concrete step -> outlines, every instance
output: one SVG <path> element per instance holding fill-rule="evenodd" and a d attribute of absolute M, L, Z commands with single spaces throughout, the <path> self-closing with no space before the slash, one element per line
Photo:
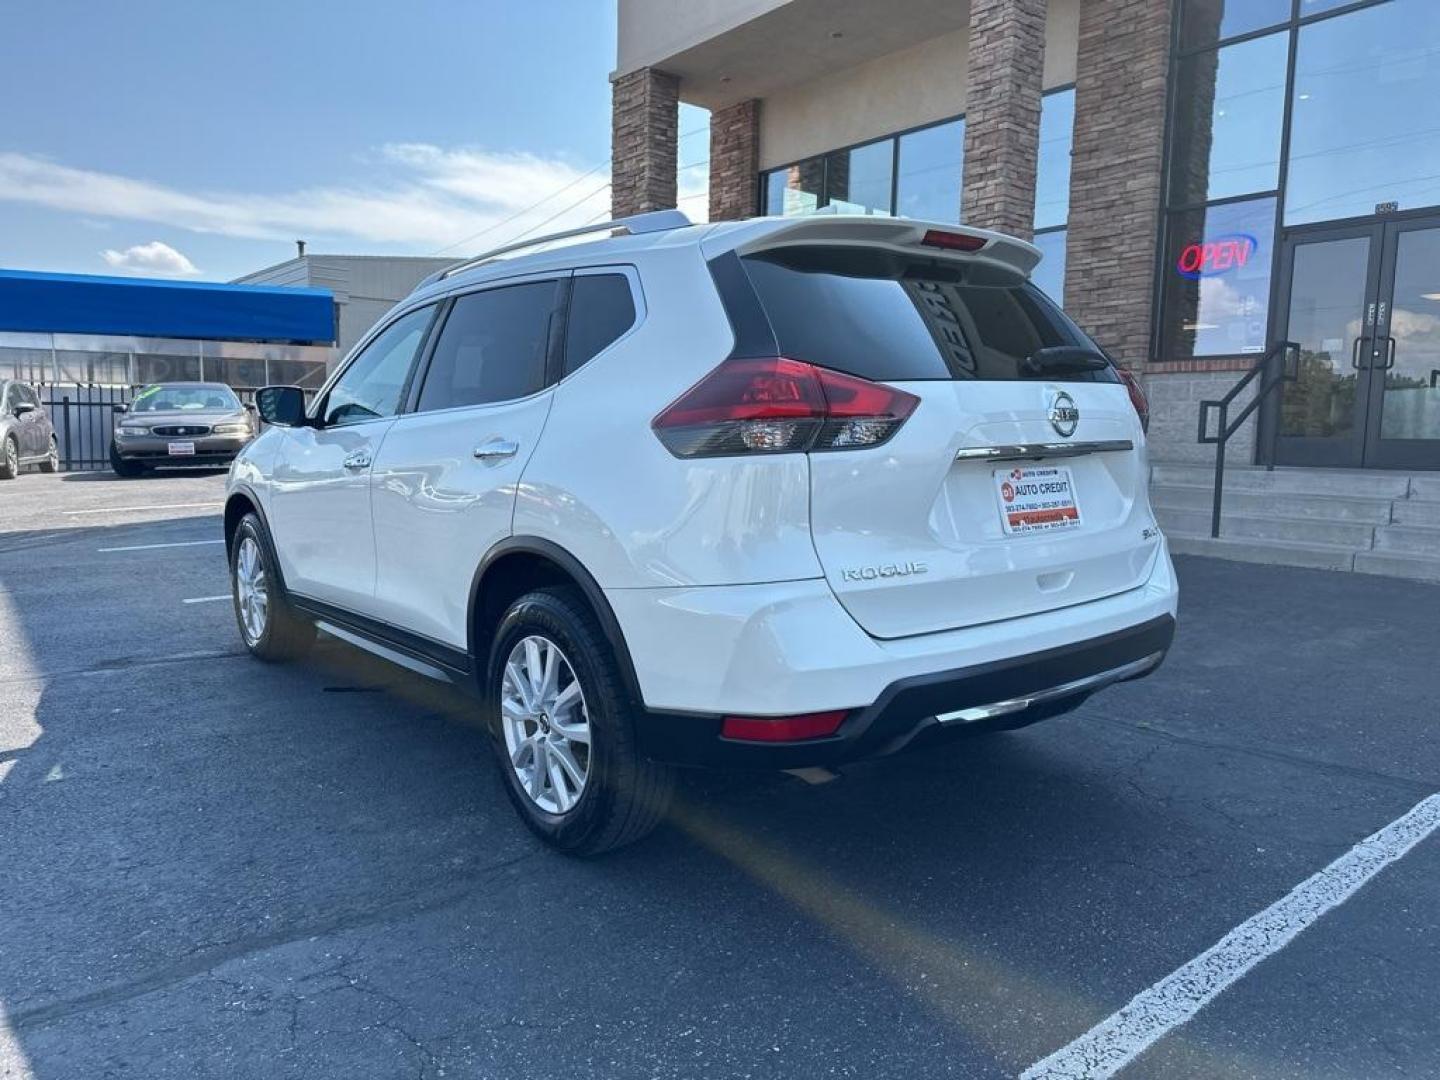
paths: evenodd
<path fill-rule="evenodd" d="M 1394 501 L 1392 519 L 1397 524 L 1436 527 L 1440 527 L 1440 501 L 1430 501 L 1411 498 Z"/>
<path fill-rule="evenodd" d="M 1167 536 L 1171 552 L 1178 554 L 1189 554 L 1276 565 L 1285 565 L 1330 570 L 1353 570 L 1357 556 L 1353 548 L 1318 544 L 1299 544 L 1291 542 L 1225 537 L 1214 539 L 1207 536 L 1176 535 Z"/>
<path fill-rule="evenodd" d="M 1411 555 L 1380 551 L 1356 552 L 1354 566 L 1355 572 L 1436 582 L 1440 582 L 1440 558 L 1430 558 L 1420 555 Z"/>
<path fill-rule="evenodd" d="M 1404 498 L 1410 493 L 1412 478 L 1406 474 L 1379 470 L 1355 470 L 1278 468 L 1273 471 L 1251 466 L 1227 466 L 1225 481 L 1226 491 L 1261 491 L 1319 495 L 1335 495 L 1362 498 Z M 1214 465 L 1184 464 L 1159 462 L 1152 465 L 1151 484 L 1171 484 L 1213 487 Z M 1440 478 L 1436 478 L 1436 486 L 1432 498 L 1440 499 Z"/>
<path fill-rule="evenodd" d="M 1422 526 L 1390 525 L 1376 527 L 1374 546 L 1376 550 L 1422 556 L 1440 560 L 1440 528 Z"/>
<path fill-rule="evenodd" d="M 1224 513 L 1267 514 L 1293 518 L 1362 522 L 1381 524 L 1390 522 L 1392 500 L 1387 498 L 1357 498 L 1344 496 L 1239 490 L 1231 490 L 1227 488 L 1223 503 Z M 1212 504 L 1212 489 L 1208 486 L 1151 483 L 1151 501 L 1153 506 L 1209 510 Z"/>
<path fill-rule="evenodd" d="M 1376 526 L 1369 523 L 1230 513 L 1228 507 L 1222 518 L 1221 529 L 1222 537 L 1253 539 L 1342 547 L 1354 550 L 1371 548 Z M 1209 510 L 1155 506 L 1156 520 L 1167 534 L 1208 537 L 1211 517 Z"/>
<path fill-rule="evenodd" d="M 1440 474 L 1431 473 L 1423 475 L 1416 475 L 1411 478 L 1411 491 L 1410 496 L 1412 500 L 1435 502 L 1440 502 Z"/>

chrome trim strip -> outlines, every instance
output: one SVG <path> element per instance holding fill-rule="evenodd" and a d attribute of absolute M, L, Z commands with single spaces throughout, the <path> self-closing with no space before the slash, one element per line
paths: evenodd
<path fill-rule="evenodd" d="M 969 723 L 1020 711 L 1033 705 L 1080 692 L 1097 690 L 1113 683 L 1138 676 L 1157 666 L 1163 658 L 1164 652 L 1158 651 L 1143 658 L 1106 671 L 1032 693 L 1027 696 L 940 714 L 936 718 L 941 724 L 958 723 Z"/>
<path fill-rule="evenodd" d="M 1049 458 L 1062 458 L 1086 455 L 1092 453 L 1128 451 L 1135 448 L 1131 439 L 1067 443 L 1055 442 L 1017 444 L 962 448 L 954 455 L 957 461 L 981 460 L 986 461 L 1039 460 Z"/>
<path fill-rule="evenodd" d="M 315 620 L 315 625 L 318 630 L 416 673 L 438 681 L 449 683 L 454 682 L 449 673 L 438 667 L 336 625 L 326 620 Z"/>

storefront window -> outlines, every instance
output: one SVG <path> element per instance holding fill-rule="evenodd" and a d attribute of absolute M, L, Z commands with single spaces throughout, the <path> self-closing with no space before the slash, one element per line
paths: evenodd
<path fill-rule="evenodd" d="M 1171 213 L 1163 267 L 1164 299 L 1162 331 L 1164 355 L 1171 358 L 1262 353 L 1266 347 L 1276 199 L 1269 197 Z"/>
<path fill-rule="evenodd" d="M 889 215 L 891 207 L 894 139 L 888 139 L 849 150 L 838 151 L 827 155 L 826 168 L 827 205 L 836 206 L 836 212 Z"/>
<path fill-rule="evenodd" d="M 1057 229 L 1035 235 L 1033 242 L 1042 252 L 1042 260 L 1031 275 L 1031 280 L 1057 304 L 1063 305 L 1063 290 L 1066 260 L 1066 229 Z"/>
<path fill-rule="evenodd" d="M 963 176 L 964 118 L 901 135 L 899 142 L 899 162 L 896 189 L 896 212 L 903 216 L 946 223 L 959 223 L 961 216 L 961 196 Z"/>
<path fill-rule="evenodd" d="M 766 213 L 772 215 L 795 216 L 812 212 L 820 206 L 824 191 L 824 159 L 817 157 L 770 172 L 766 180 Z"/>
<path fill-rule="evenodd" d="M 1040 118 L 1034 228 L 1041 229 L 1064 225 L 1068 217 L 1069 195 L 1075 109 L 1075 93 L 1073 88 L 1048 94 L 1043 97 Z"/>
<path fill-rule="evenodd" d="M 1170 205 L 1188 205 L 1247 193 L 1274 190 L 1278 185 L 1289 33 L 1283 32 L 1180 58 L 1177 63 L 1170 192 Z"/>
<path fill-rule="evenodd" d="M 1379 203 L 1393 203 L 1401 210 L 1440 203 L 1440 125 L 1435 124 L 1435 88 L 1440 82 L 1440 5 L 1433 0 L 1393 0 L 1387 3 L 1301 26 L 1298 37 L 1285 212 L 1287 225 L 1375 214 Z"/>
<path fill-rule="evenodd" d="M 1222 40 L 1286 22 L 1291 14 L 1291 0 L 1184 0 L 1181 19 L 1180 48 L 1184 50 L 1212 45 Z"/>

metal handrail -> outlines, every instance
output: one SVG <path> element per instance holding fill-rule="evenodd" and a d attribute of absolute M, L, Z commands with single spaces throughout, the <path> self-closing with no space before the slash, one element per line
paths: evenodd
<path fill-rule="evenodd" d="M 1297 382 L 1299 373 L 1300 344 L 1290 341 L 1276 342 L 1254 363 L 1246 374 L 1219 400 L 1202 400 L 1199 404 L 1198 443 L 1216 445 L 1216 457 L 1211 529 L 1211 538 L 1218 538 L 1220 534 L 1226 447 L 1227 441 L 1276 388 L 1285 382 Z M 1229 407 L 1238 395 L 1257 377 L 1261 377 L 1261 385 L 1251 399 L 1233 420 L 1229 420 Z M 1213 407 L 1219 413 L 1215 435 L 1208 434 L 1209 411 Z M 1280 361 L 1278 374 L 1271 375 L 1270 368 L 1278 356 Z M 1292 355 L 1294 359 L 1293 370 L 1287 361 Z"/>
<path fill-rule="evenodd" d="M 555 241 L 593 233 L 610 231 L 630 235 L 668 231 L 689 226 L 693 224 L 685 214 L 676 208 L 653 211 L 586 225 L 572 229 L 517 241 L 495 248 L 440 271 L 425 280 L 422 285 L 446 278 L 481 264 L 501 255 Z"/>

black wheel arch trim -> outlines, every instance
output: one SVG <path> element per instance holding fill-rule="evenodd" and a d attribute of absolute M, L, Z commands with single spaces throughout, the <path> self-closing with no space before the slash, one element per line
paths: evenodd
<path fill-rule="evenodd" d="M 273 533 L 261 501 L 252 488 L 244 484 L 238 484 L 226 495 L 225 508 L 227 512 L 232 500 L 237 496 L 243 496 L 250 505 L 262 527 L 261 541 L 266 546 L 268 555 L 280 588 L 283 592 L 288 592 L 281 564 L 274 546 Z M 226 551 L 227 563 L 233 555 L 232 548 L 233 534 L 227 532 L 224 538 Z"/>
<path fill-rule="evenodd" d="M 484 580 L 491 567 L 503 557 L 516 554 L 530 554 L 542 557 L 557 565 L 582 591 L 595 614 L 603 632 L 615 655 L 627 691 L 637 707 L 644 708 L 644 700 L 628 646 L 625 641 L 622 629 L 602 589 L 580 560 L 558 544 L 539 537 L 518 535 L 502 539 L 488 551 L 473 575 L 467 610 L 467 622 L 469 638 L 468 651 L 474 659 L 477 677 L 483 678 L 490 644 L 475 641 L 476 618 Z M 483 644 L 484 655 L 479 651 Z"/>

